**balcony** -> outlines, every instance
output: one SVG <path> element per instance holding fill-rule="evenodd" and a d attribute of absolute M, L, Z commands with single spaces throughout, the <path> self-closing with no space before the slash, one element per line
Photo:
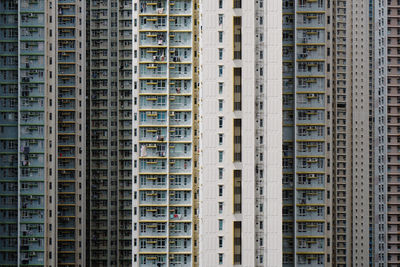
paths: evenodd
<path fill-rule="evenodd" d="M 139 223 L 140 231 L 140 237 L 149 236 L 165 236 L 167 235 L 166 230 L 167 226 L 166 223 Z"/>
<path fill-rule="evenodd" d="M 319 252 L 324 252 L 324 239 L 322 238 L 297 238 L 297 251 L 300 252 L 308 252 L 312 251 L 314 252 L 318 251 Z"/>
<path fill-rule="evenodd" d="M 140 191 L 140 204 L 150 205 L 167 204 L 167 191 L 147 190 L 145 191 Z"/>
<path fill-rule="evenodd" d="M 44 28 L 32 27 L 22 27 L 20 31 L 21 36 L 20 39 L 25 41 L 34 40 L 44 39 L 45 31 L 44 33 Z"/>
<path fill-rule="evenodd" d="M 297 14 L 297 20 L 296 20 L 298 28 L 299 27 L 324 27 L 325 25 L 325 14 L 307 13 L 300 13 L 302 14 Z"/>
<path fill-rule="evenodd" d="M 162 157 L 166 157 L 166 146 L 165 144 L 143 143 L 140 146 L 140 157 L 155 158 Z"/>
<path fill-rule="evenodd" d="M 74 217 L 75 215 L 75 207 L 61 206 L 59 207 L 58 208 L 57 216 L 60 217 Z"/>
<path fill-rule="evenodd" d="M 70 146 L 75 145 L 75 140 L 74 136 L 69 136 L 61 135 L 59 136 L 58 137 L 58 145 L 61 146 Z"/>
<path fill-rule="evenodd" d="M 139 101 L 139 108 L 142 109 L 165 109 L 167 108 L 167 104 L 166 101 L 167 97 L 165 96 L 153 96 L 150 95 L 146 96 L 140 96 Z"/>
<path fill-rule="evenodd" d="M 25 237 L 28 236 L 39 236 L 43 235 L 43 225 L 39 224 L 23 224 L 25 225 L 21 225 L 21 236 Z"/>
<path fill-rule="evenodd" d="M 75 37 L 75 29 L 67 28 L 62 28 L 64 29 L 59 29 L 58 32 L 58 36 L 60 40 L 65 39 L 74 39 Z"/>
<path fill-rule="evenodd" d="M 321 206 L 311 205 L 302 205 L 296 207 L 298 211 L 297 212 L 297 219 L 300 220 L 324 220 L 325 217 L 324 214 L 325 207 Z"/>
<path fill-rule="evenodd" d="M 40 112 L 32 111 L 30 112 L 21 112 L 21 118 L 20 120 L 21 124 L 44 124 L 44 116 L 43 112 Z"/>
<path fill-rule="evenodd" d="M 302 230 L 303 231 L 295 233 L 300 237 L 301 236 L 323 236 L 324 234 L 324 223 L 318 222 L 297 222 L 299 228 L 300 226 Z"/>
<path fill-rule="evenodd" d="M 325 58 L 325 54 L 324 48 L 323 46 L 309 45 L 305 45 L 300 47 L 302 48 L 298 50 L 297 59 L 311 60 L 316 59 L 323 59 Z"/>
<path fill-rule="evenodd" d="M 192 185 L 192 182 L 191 175 L 170 175 L 169 179 L 170 189 L 191 189 Z"/>
<path fill-rule="evenodd" d="M 188 63 L 192 61 L 192 49 L 190 48 L 170 48 L 170 62 L 173 63 L 177 62 Z"/>
<path fill-rule="evenodd" d="M 58 131 L 59 134 L 74 134 L 76 132 L 75 127 L 75 125 L 73 124 L 59 124 Z"/>
<path fill-rule="evenodd" d="M 307 156 L 297 157 L 297 170 L 300 171 L 308 172 L 319 171 L 324 171 L 324 158 L 310 156 L 306 157 Z"/>
<path fill-rule="evenodd" d="M 71 75 L 76 73 L 75 65 L 69 65 L 62 64 L 58 65 L 58 74 L 61 75 Z M 71 77 L 62 77 L 62 82 L 66 81 L 66 78 L 71 79 Z M 60 82 L 60 77 L 59 79 L 59 85 L 62 86 L 64 85 L 61 83 Z"/>
<path fill-rule="evenodd" d="M 325 121 L 325 112 L 324 110 L 316 109 L 300 109 L 302 110 L 297 110 L 297 122 L 300 123 L 305 124 L 309 124 L 324 123 Z"/>
<path fill-rule="evenodd" d="M 140 266 L 147 267 L 155 267 L 153 266 L 162 267 L 166 267 L 167 265 L 167 256 L 165 255 L 153 254 L 144 254 L 146 255 L 141 255 L 139 256 Z"/>
<path fill-rule="evenodd" d="M 58 196 L 58 200 L 57 204 L 60 205 L 68 205 L 77 203 L 75 201 L 75 194 L 59 194 Z"/>
<path fill-rule="evenodd" d="M 142 159 L 144 160 L 140 160 L 140 166 L 139 171 L 143 173 L 161 173 L 166 172 L 167 169 L 166 164 L 166 160 L 162 159 L 152 160 L 154 159 Z"/>
<path fill-rule="evenodd" d="M 29 153 L 31 154 L 26 154 L 23 156 L 21 158 L 20 166 L 43 166 L 44 164 L 44 155 L 42 154 L 35 154 Z"/>
<path fill-rule="evenodd" d="M 61 63 L 69 63 L 73 64 L 76 63 L 75 57 L 75 53 L 73 52 L 59 52 L 58 55 L 58 62 Z"/>
<path fill-rule="evenodd" d="M 43 70 L 33 69 L 31 70 L 22 70 L 21 73 L 21 82 L 26 83 L 44 82 L 44 72 Z"/>
<path fill-rule="evenodd" d="M 75 5 L 64 5 L 60 3 L 59 2 L 59 6 L 58 13 L 59 17 L 62 16 L 71 16 L 75 15 Z"/>
<path fill-rule="evenodd" d="M 167 130 L 166 128 L 145 127 L 141 127 L 139 131 L 139 140 L 140 142 L 145 141 L 162 142 L 166 142 Z"/>
<path fill-rule="evenodd" d="M 191 191 L 170 191 L 169 196 L 170 204 L 173 205 L 189 205 L 191 204 L 192 194 L 191 196 Z"/>
<path fill-rule="evenodd" d="M 32 251 L 28 252 L 22 252 L 21 254 L 20 263 L 22 266 L 27 265 L 38 266 L 43 265 L 44 259 L 45 257 L 44 252 Z"/>
<path fill-rule="evenodd" d="M 192 108 L 192 97 L 190 96 L 176 96 L 174 95 L 169 97 L 170 103 L 170 109 L 178 110 L 181 109 L 187 110 Z"/>
<path fill-rule="evenodd" d="M 189 159 L 172 159 L 169 161 L 170 167 L 170 173 L 191 173 L 192 171 L 191 160 Z"/>
<path fill-rule="evenodd" d="M 192 34 L 189 32 L 172 32 L 174 33 L 170 33 L 169 38 L 170 38 L 169 43 L 170 41 L 170 46 L 178 46 L 176 47 L 183 46 L 191 46 L 192 44 Z"/>
<path fill-rule="evenodd" d="M 150 63 L 148 64 L 140 64 L 140 77 L 151 78 L 166 78 L 167 74 L 167 65 L 165 64 Z"/>
<path fill-rule="evenodd" d="M 165 252 L 167 251 L 166 242 L 167 244 L 167 239 L 165 238 L 140 238 L 140 252 Z"/>
<path fill-rule="evenodd" d="M 190 128 L 175 127 L 171 127 L 169 131 L 169 140 L 173 142 L 174 141 L 191 141 L 192 139 L 192 129 Z"/>
<path fill-rule="evenodd" d="M 165 30 L 167 29 L 166 24 L 166 17 L 164 16 L 141 16 L 140 19 L 140 30 L 149 30 L 154 31 Z"/>
<path fill-rule="evenodd" d="M 143 14 L 155 14 L 159 15 L 166 14 L 167 8 L 167 1 L 165 0 L 144 0 L 140 1 L 140 13 Z"/>
<path fill-rule="evenodd" d="M 58 162 L 58 167 L 61 169 L 74 169 L 75 167 L 75 160 L 67 159 L 59 159 Z"/>
<path fill-rule="evenodd" d="M 166 90 L 166 81 L 164 80 L 141 80 L 140 83 L 140 93 L 150 94 L 155 93 L 167 93 Z"/>
<path fill-rule="evenodd" d="M 155 175 L 157 176 L 149 175 L 140 175 L 140 188 L 143 189 L 162 189 L 166 188 L 166 184 L 167 176 L 165 175 Z"/>
<path fill-rule="evenodd" d="M 190 221 L 192 220 L 191 207 L 170 207 L 169 213 L 169 217 L 172 222 L 186 221 Z"/>
<path fill-rule="evenodd" d="M 43 222 L 44 220 L 44 210 L 27 210 L 24 212 L 22 212 L 20 220 L 21 223 L 34 223 Z"/>
<path fill-rule="evenodd" d="M 24 168 L 21 172 L 21 180 L 32 180 L 43 181 L 44 177 L 44 170 L 43 168 L 27 167 L 28 168 Z"/>
<path fill-rule="evenodd" d="M 297 81 L 298 83 L 297 87 L 299 90 L 300 91 L 314 91 L 319 92 L 324 91 L 324 78 L 320 77 L 298 77 Z"/>
<path fill-rule="evenodd" d="M 191 233 L 192 228 L 191 227 L 191 223 L 171 223 L 169 227 L 170 227 L 170 236 L 189 236 L 193 233 Z"/>
<path fill-rule="evenodd" d="M 139 42 L 140 46 L 166 46 L 167 44 L 167 33 L 165 32 L 159 31 L 161 32 L 140 32 L 139 36 L 140 40 Z"/>
<path fill-rule="evenodd" d="M 140 51 L 140 61 L 145 62 L 151 62 L 158 63 L 167 62 L 167 52 L 166 48 L 141 48 Z"/>
<path fill-rule="evenodd" d="M 169 241 L 169 251 L 172 252 L 191 252 L 191 239 L 185 238 L 170 238 Z"/>
<path fill-rule="evenodd" d="M 21 2 L 21 11 L 23 12 L 40 11 L 44 12 L 44 1 L 34 0 L 25 0 Z"/>
<path fill-rule="evenodd" d="M 323 0 L 305 0 L 298 4 L 298 11 L 325 11 L 325 5 Z"/>
<path fill-rule="evenodd" d="M 165 207 L 153 207 L 151 206 L 145 207 L 141 206 L 140 209 L 139 219 L 142 220 L 155 220 L 159 221 L 163 220 L 167 220 L 167 208 Z"/>
<path fill-rule="evenodd" d="M 324 192 L 323 190 L 298 190 L 297 201 L 298 204 L 323 204 L 325 203 Z"/>
<path fill-rule="evenodd" d="M 38 13 L 25 13 L 21 14 L 21 27 L 26 26 L 35 26 L 44 25 L 44 14 Z"/>
<path fill-rule="evenodd" d="M 298 62 L 297 75 L 307 76 L 306 75 L 314 76 L 323 75 L 325 74 L 324 69 L 324 63 L 316 63 L 310 62 L 304 63 L 306 62 L 300 62 L 299 64 Z"/>
<path fill-rule="evenodd" d="M 174 80 L 170 82 L 170 94 L 176 95 L 185 94 L 191 94 L 192 92 L 192 82 L 189 80 Z"/>
<path fill-rule="evenodd" d="M 170 31 L 178 30 L 183 31 L 181 30 L 187 31 L 191 31 L 192 29 L 192 18 L 189 16 L 181 16 L 177 17 L 171 16 L 170 15 L 169 22 Z"/>
<path fill-rule="evenodd" d="M 141 111 L 140 114 L 140 124 L 143 125 L 155 125 L 153 126 L 162 125 L 166 125 L 167 120 L 166 117 L 167 112 L 155 111 Z"/>
<path fill-rule="evenodd" d="M 59 110 L 69 110 L 71 112 L 75 111 L 75 100 L 67 99 L 59 99 L 58 102 L 58 106 Z"/>
<path fill-rule="evenodd" d="M 75 86 L 76 82 L 75 84 L 75 77 L 73 76 L 59 76 L 58 79 L 58 84 L 60 87 L 71 86 Z M 63 71 L 67 70 L 66 69 L 65 67 Z"/>
<path fill-rule="evenodd" d="M 42 126 L 21 126 L 21 135 L 25 138 L 43 138 L 44 136 L 44 127 Z M 14 133 L 16 132 L 11 132 L 10 134 L 9 132 L 10 137 L 14 136 Z M 0 135 L 0 137 L 4 137 L 2 136 Z"/>
<path fill-rule="evenodd" d="M 170 77 L 173 78 L 178 79 L 187 78 L 191 78 L 192 74 L 192 65 L 190 64 L 185 64 L 181 63 L 183 64 L 170 64 Z"/>
<path fill-rule="evenodd" d="M 181 14 L 186 14 L 190 15 L 192 12 L 192 1 L 190 0 L 171 0 L 170 3 L 170 13 L 171 15 L 176 14 L 183 15 Z"/>
<path fill-rule="evenodd" d="M 192 126 L 192 120 L 191 115 L 192 115 L 190 111 L 171 111 L 169 112 L 170 120 L 170 125 L 173 126 Z"/>
<path fill-rule="evenodd" d="M 31 237 L 22 237 L 21 240 L 21 248 L 20 246 L 21 251 L 27 252 L 30 251 L 38 251 L 36 250 L 43 251 L 45 248 L 45 242 L 42 241 L 44 241 L 43 238 Z"/>
<path fill-rule="evenodd" d="M 314 29 L 316 30 L 310 29 L 312 30 L 299 30 L 298 35 L 299 36 L 297 40 L 298 43 L 303 44 L 326 43 L 325 42 L 325 32 L 322 30 Z"/>
<path fill-rule="evenodd" d="M 180 144 L 176 143 L 177 144 L 170 144 L 169 149 L 169 155 L 170 157 L 187 158 L 191 158 L 192 156 L 192 147 L 190 143 L 185 144 L 179 143 Z"/>

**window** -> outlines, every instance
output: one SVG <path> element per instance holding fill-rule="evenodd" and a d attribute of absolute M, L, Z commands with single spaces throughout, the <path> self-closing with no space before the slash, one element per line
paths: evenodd
<path fill-rule="evenodd" d="M 223 14 L 219 14 L 218 17 L 218 24 L 221 26 L 223 23 Z"/>
<path fill-rule="evenodd" d="M 223 117 L 219 117 L 219 121 L 218 119 L 219 123 L 218 121 L 219 125 L 219 128 L 223 128 Z"/>
<path fill-rule="evenodd" d="M 234 3 L 233 8 L 241 8 L 242 7 L 242 3 L 241 0 L 234 0 Z"/>
<path fill-rule="evenodd" d="M 223 134 L 220 134 L 218 135 L 219 145 L 221 145 L 223 144 Z"/>
<path fill-rule="evenodd" d="M 223 237 L 221 236 L 218 237 L 219 248 L 223 248 Z"/>
<path fill-rule="evenodd" d="M 222 94 L 223 93 L 223 89 L 224 85 L 221 81 L 220 83 L 218 83 L 219 94 Z"/>
<path fill-rule="evenodd" d="M 219 219 L 218 222 L 218 227 L 219 231 L 222 231 L 223 229 L 223 222 L 224 224 L 223 219 Z"/>
<path fill-rule="evenodd" d="M 234 161 L 237 162 L 241 162 L 241 140 L 241 119 L 234 119 Z"/>
<path fill-rule="evenodd" d="M 242 82 L 242 69 L 240 68 L 234 68 L 233 73 L 234 71 L 234 85 L 233 83 L 234 89 L 234 111 L 240 111 L 241 109 L 241 100 Z"/>
<path fill-rule="evenodd" d="M 218 202 L 218 206 L 219 214 L 222 214 L 223 212 L 223 202 Z"/>
<path fill-rule="evenodd" d="M 223 111 L 223 99 L 219 99 L 218 102 L 218 107 L 219 111 Z"/>
<path fill-rule="evenodd" d="M 234 44 L 233 42 L 234 48 L 234 59 L 241 59 L 241 43 L 242 39 L 241 32 L 241 17 L 234 17 L 233 19 L 234 29 L 233 27 L 234 35 Z"/>
<path fill-rule="evenodd" d="M 223 58 L 223 48 L 219 48 L 218 51 L 219 49 L 219 60 L 222 60 Z"/>
<path fill-rule="evenodd" d="M 218 151 L 218 159 L 221 164 L 223 161 L 223 151 Z"/>
<path fill-rule="evenodd" d="M 240 214 L 241 212 L 241 194 L 242 190 L 241 189 L 241 185 L 242 171 L 240 170 L 234 170 L 233 176 L 234 190 L 234 200 L 233 198 L 234 204 L 234 213 L 236 214 Z"/>
<path fill-rule="evenodd" d="M 221 198 L 223 195 L 223 185 L 219 185 L 218 188 L 218 194 Z"/>
<path fill-rule="evenodd" d="M 233 232 L 234 238 L 233 236 L 234 242 L 234 260 L 233 264 L 235 265 L 237 264 L 241 264 L 241 226 L 241 221 L 235 221 L 234 224 L 234 228 Z"/>
<path fill-rule="evenodd" d="M 218 173 L 219 179 L 223 179 L 223 175 L 224 169 L 222 168 L 218 168 Z"/>
<path fill-rule="evenodd" d="M 219 0 L 219 8 L 222 9 L 223 7 L 223 0 Z"/>
<path fill-rule="evenodd" d="M 223 41 L 223 31 L 219 31 L 218 34 L 219 43 L 222 43 Z"/>
<path fill-rule="evenodd" d="M 221 253 L 219 253 L 218 256 L 219 260 L 219 264 L 222 265 L 223 263 L 223 259 L 224 255 Z"/>
<path fill-rule="evenodd" d="M 222 77 L 223 75 L 223 67 L 224 66 L 220 65 L 218 67 L 218 73 L 219 77 Z"/>

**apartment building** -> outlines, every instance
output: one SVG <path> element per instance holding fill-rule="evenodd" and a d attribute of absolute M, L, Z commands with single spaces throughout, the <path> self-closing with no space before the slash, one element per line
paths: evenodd
<path fill-rule="evenodd" d="M 133 266 L 199 266 L 198 246 L 199 246 L 198 194 L 199 168 L 199 100 L 198 62 L 199 54 L 198 42 L 199 34 L 199 3 L 195 0 L 134 0 L 133 22 L 133 64 L 134 68 L 133 93 L 133 201 Z"/>
<path fill-rule="evenodd" d="M 132 266 L 132 260 L 132 130 L 132 105 L 133 95 L 132 50 L 133 36 L 132 31 L 133 5 L 132 1 L 122 0 L 92 0 L 86 1 L 88 14 L 86 21 L 87 27 L 86 43 L 87 63 L 87 121 L 86 129 L 87 133 L 87 209 L 87 266 Z"/>
<path fill-rule="evenodd" d="M 282 266 L 281 248 L 282 228 L 281 210 L 277 208 L 281 206 L 281 172 L 282 118 L 281 114 L 282 96 L 281 22 L 282 8 L 280 1 L 221 1 L 207 0 L 201 2 L 200 9 L 200 127 L 200 174 L 199 178 L 200 196 L 200 266 Z"/>
<path fill-rule="evenodd" d="M 0 21 L 0 51 L 2 63 L 0 69 L 0 92 L 1 98 L 0 141 L 2 149 L 0 165 L 1 203 L 0 207 L 1 235 L 1 266 L 84 266 L 85 254 L 85 224 L 84 215 L 85 199 L 83 194 L 85 190 L 85 133 L 84 129 L 85 107 L 84 87 L 85 83 L 85 57 L 83 40 L 85 8 L 80 1 L 71 0 L 55 1 L 33 0 L 6 0 L 1 2 Z"/>
<path fill-rule="evenodd" d="M 373 109 L 373 61 L 371 49 L 375 46 L 371 37 L 374 24 L 373 15 L 375 4 L 363 1 L 349 1 L 300 0 L 283 2 L 283 154 L 283 262 L 284 266 L 367 266 L 371 264 L 374 221 L 373 195 L 374 157 L 373 150 L 374 134 L 372 117 Z"/>

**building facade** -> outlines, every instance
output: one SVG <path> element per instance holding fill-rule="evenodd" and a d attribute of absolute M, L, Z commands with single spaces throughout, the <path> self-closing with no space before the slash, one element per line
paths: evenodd
<path fill-rule="evenodd" d="M 374 12 L 377 4 L 363 1 L 323 1 L 300 0 L 298 1 L 284 1 L 283 5 L 283 104 L 284 137 L 283 150 L 283 220 L 283 265 L 288 266 L 367 266 L 372 264 L 372 253 L 374 238 L 374 165 L 374 122 L 372 118 L 375 111 L 373 102 L 375 89 L 373 67 L 375 40 L 371 29 L 375 28 Z M 380 41 L 380 49 L 385 45 Z"/>
<path fill-rule="evenodd" d="M 199 242 L 198 238 L 199 224 L 198 218 L 199 144 L 199 98 L 198 64 L 199 50 L 198 44 L 199 32 L 199 3 L 195 0 L 142 0 L 134 1 L 133 24 L 133 63 L 134 67 L 133 96 L 133 206 L 133 265 L 138 266 L 199 266 L 198 248 Z"/>
<path fill-rule="evenodd" d="M 81 2 L 73 0 L 57 1 L 27 0 L 8 0 L 2 2 L 0 11 L 1 57 L 2 61 L 0 86 L 1 102 L 1 127 L 0 142 L 2 147 L 0 168 L 1 198 L 1 257 L 3 266 L 84 266 L 85 254 L 85 222 L 84 218 L 85 196 L 85 133 L 84 128 L 85 108 L 85 56 L 83 43 L 85 7 Z"/>
<path fill-rule="evenodd" d="M 132 51 L 133 35 L 132 31 L 133 5 L 132 1 L 116 1 L 91 0 L 86 2 L 88 11 L 86 21 L 87 27 L 86 38 L 87 68 L 87 118 L 86 122 L 87 140 L 87 225 L 88 229 L 87 236 L 87 266 L 132 266 L 132 125 L 132 103 L 133 95 Z"/>
<path fill-rule="evenodd" d="M 211 1 L 201 1 L 200 68 L 200 203 L 200 266 L 282 266 L 281 249 L 281 211 L 276 208 L 281 205 L 281 147 L 282 141 L 281 90 L 282 86 L 281 31 L 281 1 Z"/>

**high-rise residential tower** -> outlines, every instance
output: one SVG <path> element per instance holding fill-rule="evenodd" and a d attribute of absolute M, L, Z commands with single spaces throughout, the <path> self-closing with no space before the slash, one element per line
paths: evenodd
<path fill-rule="evenodd" d="M 85 254 L 85 181 L 85 90 L 85 75 L 84 26 L 85 7 L 81 1 L 69 0 L 55 1 L 33 0 L 6 0 L 1 2 L 0 15 L 0 52 L 2 62 L 0 84 L 1 107 L 0 124 L 0 145 L 2 149 L 0 156 L 1 211 L 0 216 L 2 234 L 0 240 L 1 265 L 8 266 L 84 266 Z"/>
<path fill-rule="evenodd" d="M 200 257 L 198 255 L 199 236 L 198 205 L 199 131 L 198 122 L 200 118 L 198 111 L 199 102 L 198 59 L 200 51 L 198 47 L 199 33 L 199 4 L 197 0 L 135 0 L 133 15 L 133 78 L 133 177 L 133 265 L 138 266 L 198 266 Z"/>
<path fill-rule="evenodd" d="M 133 2 L 138 5 L 136 1 L 120 0 L 88 0 L 87 5 L 87 40 L 86 44 L 87 62 L 87 123 L 86 127 L 87 135 L 87 199 L 88 203 L 87 210 L 88 229 L 87 236 L 87 266 L 132 266 L 132 260 L 132 117 L 132 97 L 133 92 L 132 81 L 132 45 L 133 41 L 132 26 Z"/>
<path fill-rule="evenodd" d="M 281 1 L 224 1 L 207 0 L 201 1 L 200 20 L 200 166 L 199 186 L 200 190 L 200 244 L 200 266 L 282 266 L 281 240 L 282 236 L 281 192 L 282 166 L 281 157 L 282 135 L 282 79 Z"/>
<path fill-rule="evenodd" d="M 372 102 L 374 96 L 373 71 L 373 54 L 371 50 L 374 45 L 371 30 L 374 24 L 373 13 L 374 3 L 359 1 L 291 0 L 283 2 L 283 118 L 284 122 L 283 161 L 283 232 L 283 266 L 368 266 L 371 262 L 372 252 L 374 213 L 372 188 L 374 173 Z"/>

